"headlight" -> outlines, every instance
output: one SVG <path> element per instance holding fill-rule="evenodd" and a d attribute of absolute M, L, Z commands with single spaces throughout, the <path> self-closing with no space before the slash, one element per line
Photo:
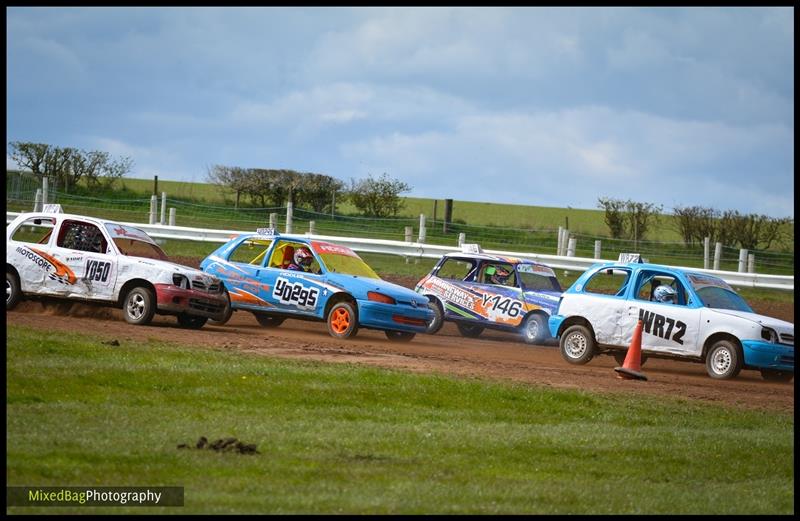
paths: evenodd
<path fill-rule="evenodd" d="M 765 340 L 771 343 L 778 343 L 778 337 L 777 332 L 770 328 L 763 327 L 761 333 L 761 337 Z"/>
<path fill-rule="evenodd" d="M 367 294 L 369 300 L 374 301 L 381 302 L 387 304 L 392 304 L 392 305 L 396 304 L 395 299 L 389 296 L 385 295 L 381 293 L 369 291 Z"/>
<path fill-rule="evenodd" d="M 173 276 L 173 284 L 183 289 L 190 289 L 190 284 L 189 279 L 185 276 L 181 274 L 175 273 Z"/>

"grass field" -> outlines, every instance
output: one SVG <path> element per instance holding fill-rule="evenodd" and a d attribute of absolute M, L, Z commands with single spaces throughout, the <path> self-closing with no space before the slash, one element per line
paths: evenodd
<path fill-rule="evenodd" d="M 84 335 L 42 332 L 9 325 L 7 337 L 7 484 L 35 486 L 185 486 L 185 506 L 181 508 L 8 508 L 7 513 L 347 513 L 358 514 L 415 513 L 654 514 L 792 514 L 794 510 L 793 414 L 746 411 L 677 400 L 613 397 L 496 382 L 406 373 L 348 365 L 282 361 L 265 357 L 151 342 L 110 347 Z M 256 455 L 177 449 L 178 443 L 194 443 L 201 435 L 212 439 L 232 436 L 259 446 Z"/>

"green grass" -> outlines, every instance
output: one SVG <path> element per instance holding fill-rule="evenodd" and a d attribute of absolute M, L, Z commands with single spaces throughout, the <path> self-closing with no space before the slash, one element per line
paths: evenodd
<path fill-rule="evenodd" d="M 794 509 L 793 414 L 733 409 L 674 399 L 607 396 L 506 383 L 415 374 L 349 365 L 286 361 L 258 356 L 150 342 L 109 347 L 86 335 L 42 332 L 10 324 L 7 334 L 7 484 L 34 486 L 185 486 L 185 508 L 8 508 L 7 513 L 230 513 L 449 513 L 622 514 L 643 513 L 704 514 L 792 514 Z M 212 439 L 232 436 L 257 445 L 261 454 L 251 456 L 176 449 L 178 443 L 192 443 L 202 435 Z"/>

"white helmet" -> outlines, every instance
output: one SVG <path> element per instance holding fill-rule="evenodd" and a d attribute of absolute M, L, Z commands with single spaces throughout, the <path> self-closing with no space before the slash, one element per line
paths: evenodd
<path fill-rule="evenodd" d="M 659 302 L 663 302 L 674 303 L 676 299 L 677 294 L 675 290 L 670 286 L 666 285 L 659 285 L 654 291 L 653 296 L 655 300 Z"/>

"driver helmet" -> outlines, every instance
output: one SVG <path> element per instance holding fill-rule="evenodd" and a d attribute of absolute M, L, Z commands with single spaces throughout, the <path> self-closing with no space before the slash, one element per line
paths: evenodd
<path fill-rule="evenodd" d="M 670 286 L 666 285 L 659 285 L 654 291 L 653 295 L 655 300 L 659 302 L 670 303 L 674 303 L 676 300 L 677 294 L 675 290 Z"/>
<path fill-rule="evenodd" d="M 294 262 L 299 266 L 306 268 L 310 267 L 314 259 L 312 254 L 309 249 L 305 247 L 301 247 L 296 249 L 294 255 Z"/>
<path fill-rule="evenodd" d="M 511 274 L 508 270 L 500 266 L 489 265 L 486 269 L 485 274 L 489 277 L 489 281 L 493 284 L 505 285 L 508 279 Z"/>

